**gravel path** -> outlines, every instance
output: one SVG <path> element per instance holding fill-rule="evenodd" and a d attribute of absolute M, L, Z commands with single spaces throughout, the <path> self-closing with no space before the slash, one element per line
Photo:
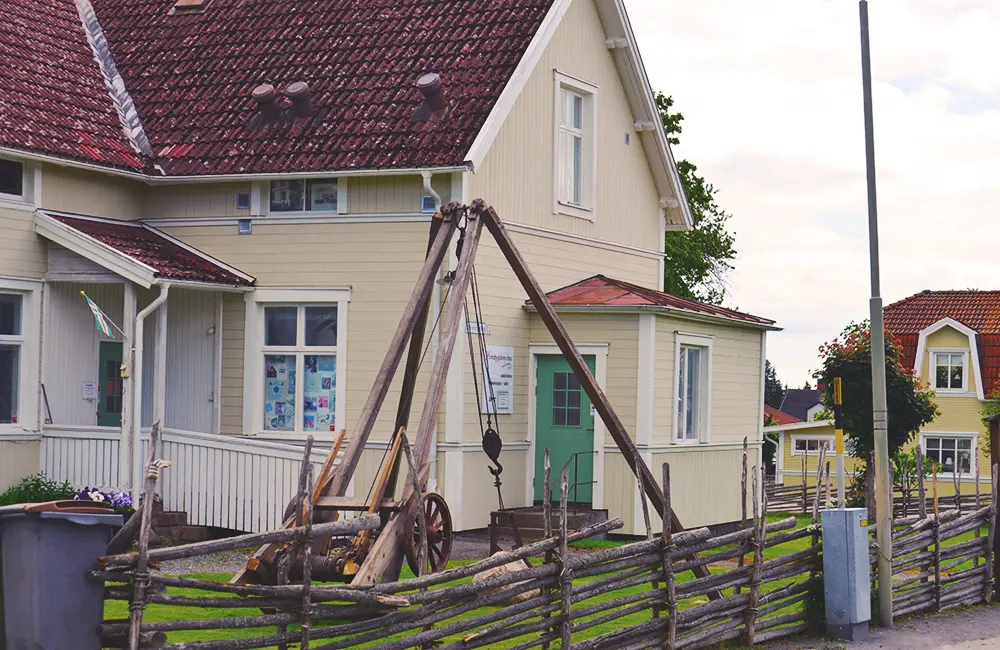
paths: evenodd
<path fill-rule="evenodd" d="M 851 643 L 815 640 L 786 641 L 764 646 L 769 650 L 871 650 L 878 649 L 933 650 L 978 650 L 986 648 L 1000 648 L 1000 605 L 971 608 L 950 614 L 906 620 L 889 631 L 873 627 L 869 640 L 863 643 Z"/>

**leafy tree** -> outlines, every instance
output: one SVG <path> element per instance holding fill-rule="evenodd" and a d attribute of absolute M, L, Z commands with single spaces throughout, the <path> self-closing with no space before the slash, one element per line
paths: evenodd
<path fill-rule="evenodd" d="M 680 160 L 677 164 L 683 188 L 692 214 L 693 228 L 684 232 L 674 231 L 665 233 L 665 290 L 673 295 L 719 305 L 725 296 L 727 273 L 733 269 L 732 261 L 736 259 L 735 238 L 726 228 L 730 215 L 723 211 L 715 201 L 716 189 L 697 173 L 697 166 L 686 160 Z M 657 92 L 654 96 L 669 143 L 677 146 L 682 128 L 683 114 L 671 111 L 674 101 L 672 97 Z"/>
<path fill-rule="evenodd" d="M 786 388 L 777 377 L 774 367 L 767 359 L 765 362 L 765 404 L 776 409 L 780 408 L 781 403 L 785 394 Z"/>
<path fill-rule="evenodd" d="M 815 378 L 827 386 L 824 396 L 826 407 L 833 408 L 833 379 L 839 376 L 842 380 L 844 427 L 849 436 L 849 451 L 855 457 L 866 461 L 874 449 L 871 358 L 871 341 L 868 321 L 849 324 L 838 338 L 821 346 L 822 369 L 816 372 Z M 933 391 L 918 381 L 912 369 L 904 368 L 900 360 L 899 344 L 887 333 L 885 342 L 889 456 L 895 456 L 921 428 L 932 421 L 938 414 Z"/>

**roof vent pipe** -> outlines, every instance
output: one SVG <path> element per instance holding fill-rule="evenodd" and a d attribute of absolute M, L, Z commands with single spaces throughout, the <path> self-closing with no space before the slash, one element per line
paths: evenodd
<path fill-rule="evenodd" d="M 280 114 L 280 108 L 277 102 L 277 93 L 273 85 L 269 84 L 261 84 L 254 88 L 252 92 L 252 96 L 266 122 L 270 123 L 276 121 Z"/>
<path fill-rule="evenodd" d="M 412 114 L 411 119 L 415 122 L 425 122 L 434 117 L 443 118 L 447 116 L 449 109 L 448 102 L 442 90 L 441 77 L 436 73 L 428 73 L 421 76 L 415 84 L 418 90 L 422 93 L 424 101 Z"/>
<path fill-rule="evenodd" d="M 286 89 L 285 94 L 292 103 L 295 112 L 297 117 L 311 117 L 313 114 L 313 107 L 311 102 L 310 89 L 308 83 L 301 81 L 291 83 Z"/>

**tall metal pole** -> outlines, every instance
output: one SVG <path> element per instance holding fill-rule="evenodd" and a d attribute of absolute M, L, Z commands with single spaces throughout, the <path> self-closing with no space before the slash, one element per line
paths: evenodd
<path fill-rule="evenodd" d="M 873 114 L 868 8 L 867 0 L 859 0 L 860 14 L 867 178 L 871 283 L 870 317 L 874 439 L 875 444 L 876 500 L 878 548 L 879 623 L 885 627 L 893 625 L 892 600 L 892 541 L 891 537 L 892 497 L 888 466 L 887 406 L 885 370 L 885 342 L 880 283 L 875 160 L 874 155 Z"/>

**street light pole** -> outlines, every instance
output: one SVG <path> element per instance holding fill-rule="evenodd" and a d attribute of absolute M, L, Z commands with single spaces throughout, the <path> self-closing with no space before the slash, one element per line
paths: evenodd
<path fill-rule="evenodd" d="M 888 465 L 887 403 L 885 369 L 885 341 L 880 284 L 875 160 L 874 153 L 872 83 L 867 0 L 859 0 L 860 13 L 863 87 L 865 128 L 871 283 L 870 316 L 871 354 L 876 484 L 876 508 L 877 518 L 879 619 L 882 626 L 887 627 L 893 625 L 892 600 L 892 496 Z"/>

